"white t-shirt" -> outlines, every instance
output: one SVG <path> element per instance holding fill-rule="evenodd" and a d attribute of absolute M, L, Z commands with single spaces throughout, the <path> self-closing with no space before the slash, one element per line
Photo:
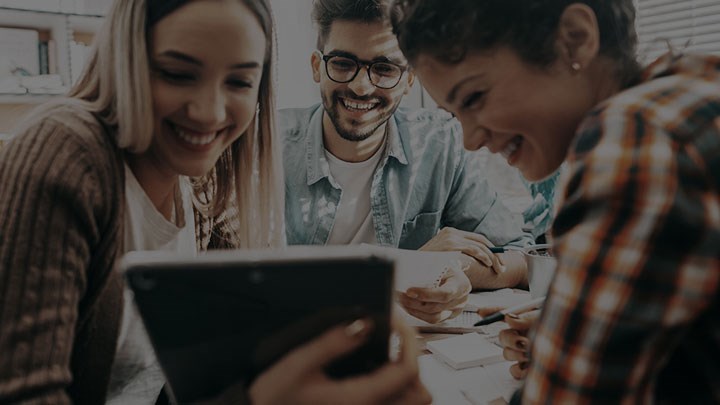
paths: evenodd
<path fill-rule="evenodd" d="M 196 253 L 196 247 L 194 217 L 192 206 L 192 187 L 188 178 L 181 176 L 179 180 L 179 193 L 175 196 L 174 223 L 167 220 L 155 207 L 131 171 L 126 164 L 126 210 L 124 224 L 124 244 L 125 252 L 142 250 L 157 250 L 177 252 L 187 255 Z M 134 304 L 132 292 L 125 287 L 123 315 L 115 359 L 112 368 L 106 404 L 114 405 L 135 404 L 154 404 L 161 390 L 165 380 L 144 327 Z"/>
<path fill-rule="evenodd" d="M 376 244 L 377 242 L 372 215 L 370 197 L 373 175 L 383 155 L 384 145 L 371 157 L 365 161 L 356 163 L 348 162 L 339 159 L 325 149 L 325 155 L 329 165 L 330 173 L 342 190 L 342 196 L 336 211 L 334 223 L 327 241 L 328 245 L 358 244 L 363 243 Z"/>

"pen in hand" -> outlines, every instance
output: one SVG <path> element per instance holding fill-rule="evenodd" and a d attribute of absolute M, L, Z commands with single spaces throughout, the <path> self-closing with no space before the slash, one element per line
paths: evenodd
<path fill-rule="evenodd" d="M 545 300 L 545 297 L 540 297 L 512 307 L 510 307 L 494 313 L 485 317 L 479 321 L 474 324 L 474 326 L 481 326 L 490 324 L 498 321 L 502 321 L 506 315 L 510 313 L 523 312 L 532 309 L 539 308 Z"/>
<path fill-rule="evenodd" d="M 501 253 L 518 251 L 522 251 L 522 249 L 517 247 L 509 246 L 510 247 L 498 246 L 490 246 L 492 247 L 488 247 L 491 253 Z"/>
<path fill-rule="evenodd" d="M 489 251 L 494 254 L 521 250 L 518 248 L 510 247 L 494 246 L 488 246 Z M 493 271 L 497 274 L 499 274 L 503 273 L 506 269 L 503 265 L 501 268 L 492 267 Z"/>

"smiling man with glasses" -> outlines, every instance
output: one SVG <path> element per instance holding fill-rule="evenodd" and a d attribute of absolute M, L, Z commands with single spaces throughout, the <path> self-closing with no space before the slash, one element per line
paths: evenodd
<path fill-rule="evenodd" d="M 288 243 L 297 245 L 370 243 L 410 249 L 451 250 L 465 253 L 466 272 L 450 276 L 440 288 L 417 291 L 417 297 L 403 295 L 399 300 L 411 314 L 427 321 L 436 322 L 460 311 L 471 288 L 502 288 L 526 283 L 526 266 L 519 252 L 492 254 L 488 247 L 510 245 L 523 246 L 531 240 L 488 184 L 478 176 L 478 159 L 464 152 L 459 123 L 445 112 L 398 108 L 403 96 L 409 92 L 415 79 L 389 25 L 389 0 L 314 0 L 313 18 L 318 30 L 317 50 L 311 55 L 313 78 L 320 88 L 323 103 L 306 109 L 281 110 L 279 115 L 280 129 L 284 137 L 284 160 L 286 179 L 286 218 Z"/>

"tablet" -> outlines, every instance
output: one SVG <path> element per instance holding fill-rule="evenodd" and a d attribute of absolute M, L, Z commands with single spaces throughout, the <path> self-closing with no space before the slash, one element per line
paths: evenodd
<path fill-rule="evenodd" d="M 182 258 L 175 254 L 156 252 L 134 252 L 124 256 L 121 266 L 166 378 L 174 401 L 180 403 L 191 402 L 216 397 L 226 389 L 240 382 L 248 385 L 264 370 L 293 348 L 320 334 L 332 326 L 362 317 L 373 318 L 374 327 L 367 343 L 357 351 L 331 364 L 327 370 L 329 375 L 340 378 L 373 370 L 388 360 L 388 353 L 393 285 L 393 260 L 356 247 L 315 247 L 295 247 L 282 250 L 253 250 L 212 252 L 193 258 Z"/>

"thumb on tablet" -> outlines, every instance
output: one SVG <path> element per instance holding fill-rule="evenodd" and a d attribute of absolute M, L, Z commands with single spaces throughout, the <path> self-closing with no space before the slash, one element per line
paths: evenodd
<path fill-rule="evenodd" d="M 320 369 L 334 360 L 355 350 L 364 343 L 372 328 L 372 320 L 363 318 L 355 321 L 349 324 L 334 327 L 305 344 L 291 351 L 285 359 L 289 362 L 288 366 L 305 370 L 310 371 L 316 368 Z"/>

